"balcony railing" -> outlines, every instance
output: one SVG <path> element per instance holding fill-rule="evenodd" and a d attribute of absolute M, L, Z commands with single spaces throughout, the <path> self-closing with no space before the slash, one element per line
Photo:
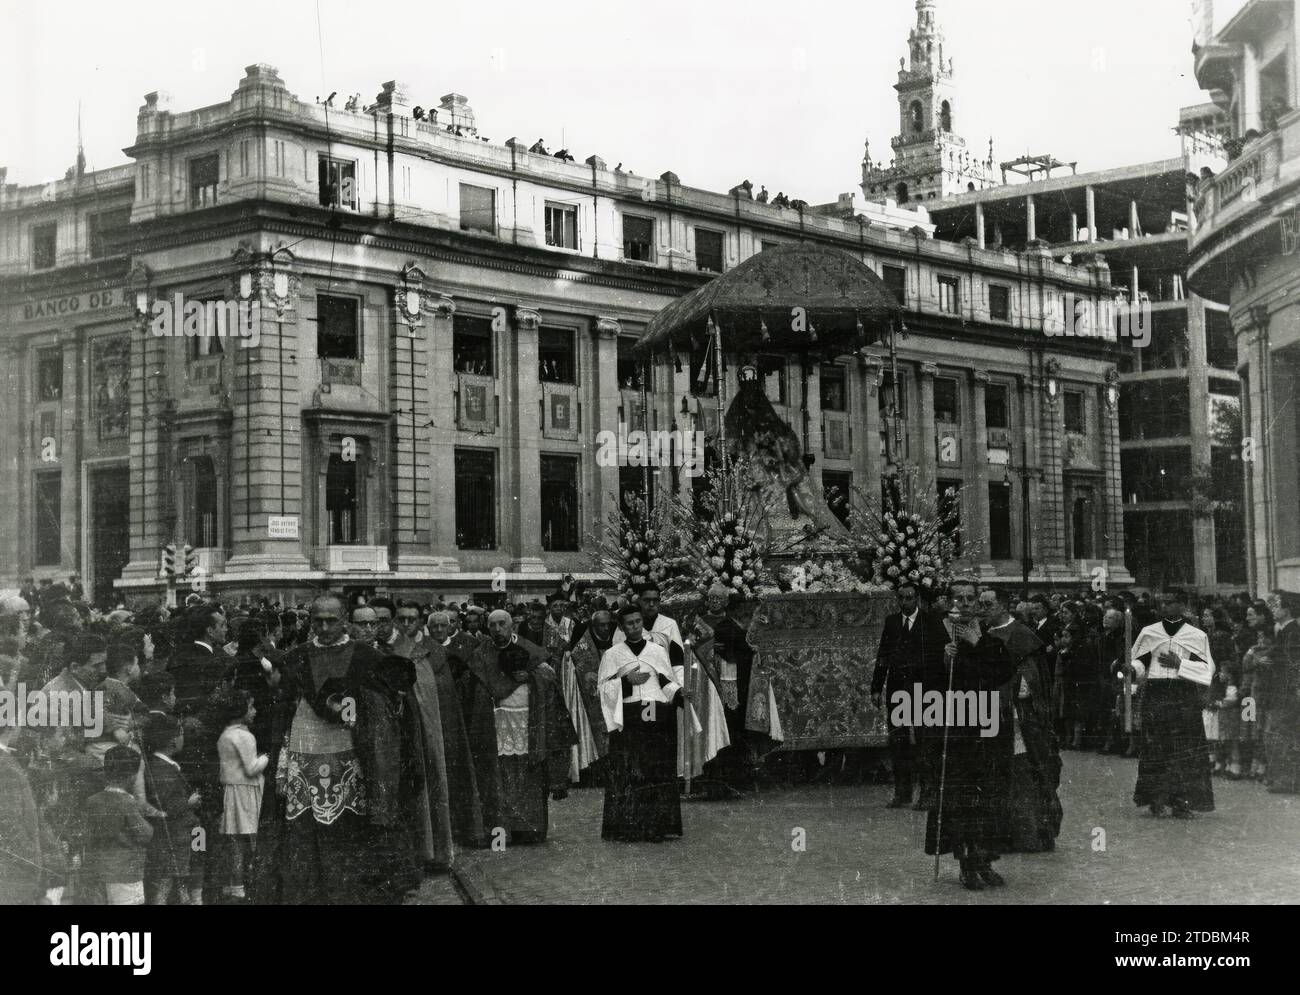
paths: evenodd
<path fill-rule="evenodd" d="M 1246 147 L 1242 156 L 1212 180 L 1204 181 L 1196 201 L 1196 213 L 1199 226 L 1198 237 L 1204 237 L 1207 230 L 1220 222 L 1222 215 L 1254 202 L 1277 181 L 1281 167 L 1282 133 L 1275 132 L 1256 140 Z"/>

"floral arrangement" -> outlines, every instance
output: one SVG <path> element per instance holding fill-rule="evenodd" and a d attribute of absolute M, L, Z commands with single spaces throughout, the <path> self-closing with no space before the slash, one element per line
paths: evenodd
<path fill-rule="evenodd" d="M 596 536 L 591 542 L 600 570 L 614 580 L 621 595 L 631 599 L 642 584 L 654 583 L 665 597 L 691 588 L 694 574 L 690 557 L 682 539 L 682 532 L 670 509 L 662 506 L 650 510 L 642 498 L 629 499 L 627 509 L 612 513 L 602 535 Z"/>
<path fill-rule="evenodd" d="M 952 578 L 948 565 L 954 557 L 955 541 L 944 533 L 939 520 L 924 518 L 912 512 L 900 509 L 883 511 L 873 557 L 874 579 L 894 587 L 908 581 L 924 589 L 939 589 Z"/>
<path fill-rule="evenodd" d="M 880 585 L 866 581 L 841 560 L 829 559 L 809 559 L 799 564 L 783 567 L 778 576 L 779 589 L 784 592 L 807 593 L 869 593 L 882 589 Z"/>
<path fill-rule="evenodd" d="M 702 568 L 697 579 L 697 585 L 703 594 L 716 583 L 720 583 L 732 590 L 734 595 L 746 600 L 754 597 L 763 571 L 763 564 L 754 530 L 745 525 L 736 513 L 728 511 L 703 526 L 699 549 Z"/>
<path fill-rule="evenodd" d="M 922 487 L 917 485 L 918 468 L 911 464 L 902 464 L 884 499 L 857 491 L 850 511 L 849 532 L 844 553 L 854 573 L 892 589 L 903 583 L 913 583 L 923 590 L 939 590 L 951 581 L 955 561 L 976 554 L 983 544 L 961 529 L 959 496 L 952 488 L 939 495 L 933 485 Z"/>
<path fill-rule="evenodd" d="M 706 470 L 702 486 L 688 505 L 674 498 L 673 509 L 688 547 L 688 560 L 694 588 L 703 597 L 714 584 L 721 583 L 731 591 L 733 601 L 754 599 L 762 587 L 772 582 L 767 568 L 766 512 L 760 499 L 760 492 L 751 485 L 754 477 L 748 460 L 742 457 L 729 461 L 725 469 L 716 466 Z"/>

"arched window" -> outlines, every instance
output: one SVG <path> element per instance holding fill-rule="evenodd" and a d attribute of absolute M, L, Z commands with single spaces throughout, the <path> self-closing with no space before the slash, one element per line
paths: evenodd
<path fill-rule="evenodd" d="M 943 131 L 952 132 L 952 120 L 950 102 L 946 100 L 942 102 L 940 112 L 940 126 Z"/>
<path fill-rule="evenodd" d="M 977 189 L 974 182 L 968 182 L 967 189 L 968 191 L 973 192 Z"/>
<path fill-rule="evenodd" d="M 916 133 L 921 133 L 924 129 L 924 110 L 920 101 L 913 101 L 910 106 L 909 111 L 912 130 Z"/>
<path fill-rule="evenodd" d="M 904 182 L 900 182 L 896 187 L 896 196 L 898 203 L 902 204 L 908 202 L 909 198 L 909 192 L 907 184 Z"/>

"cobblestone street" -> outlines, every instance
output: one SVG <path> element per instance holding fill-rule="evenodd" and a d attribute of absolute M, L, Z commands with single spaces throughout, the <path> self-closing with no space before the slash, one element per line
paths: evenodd
<path fill-rule="evenodd" d="M 958 885 L 955 860 L 944 858 L 939 882 L 932 881 L 932 860 L 921 852 L 925 813 L 885 809 L 892 789 L 885 785 L 772 789 L 754 798 L 732 802 L 688 802 L 682 807 L 686 839 L 659 845 L 614 844 L 600 840 L 602 791 L 576 789 L 564 803 L 552 804 L 550 842 L 538 847 L 515 846 L 504 852 L 475 852 L 462 857 L 466 878 L 478 881 L 487 899 L 510 903 L 839 903 L 1004 904 L 1037 903 L 1247 904 L 1300 902 L 1300 797 L 1268 794 L 1255 783 L 1215 780 L 1217 811 L 1190 822 L 1154 818 L 1130 803 L 1137 761 L 1067 751 L 1060 795 L 1066 813 L 1055 853 L 1006 856 L 998 865 L 1007 887 L 974 894 Z M 806 830 L 806 852 L 792 850 L 795 829 Z M 1099 833 L 1103 829 L 1105 850 L 1093 850 Z"/>

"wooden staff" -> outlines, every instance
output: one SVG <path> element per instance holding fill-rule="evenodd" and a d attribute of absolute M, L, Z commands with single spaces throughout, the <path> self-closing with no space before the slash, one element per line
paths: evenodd
<path fill-rule="evenodd" d="M 940 870 L 940 858 L 943 811 L 946 776 L 946 766 L 948 751 L 949 727 L 945 711 L 944 731 L 942 745 L 940 779 L 938 793 L 938 806 L 936 816 L 935 852 L 934 869 L 934 880 L 938 881 Z M 944 710 L 952 699 L 952 689 L 956 655 L 948 662 L 948 693 L 944 700 Z M 954 621 L 954 646 L 960 638 L 956 632 L 956 624 Z"/>
<path fill-rule="evenodd" d="M 1123 669 L 1124 730 L 1126 734 L 1132 734 L 1132 696 L 1131 657 L 1133 641 L 1132 628 L 1132 615 L 1131 608 L 1125 607 L 1125 635 Z"/>
<path fill-rule="evenodd" d="M 687 636 L 684 641 L 684 664 L 683 687 L 686 693 L 686 701 L 682 711 L 685 731 L 683 740 L 685 792 L 689 798 L 692 783 L 693 749 L 692 693 L 694 666 L 694 656 L 691 637 Z"/>

